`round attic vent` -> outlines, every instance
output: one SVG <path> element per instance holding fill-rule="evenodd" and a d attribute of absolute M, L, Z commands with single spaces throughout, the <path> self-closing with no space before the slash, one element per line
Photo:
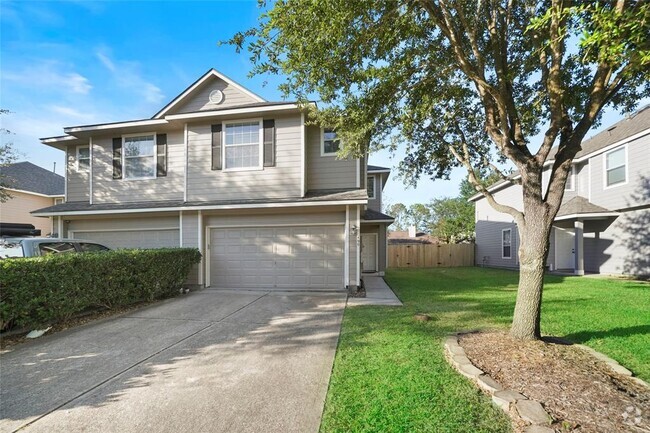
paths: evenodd
<path fill-rule="evenodd" d="M 215 104 L 219 104 L 223 102 L 224 96 L 223 92 L 220 90 L 213 90 L 209 95 L 209 99 L 210 103 Z"/>

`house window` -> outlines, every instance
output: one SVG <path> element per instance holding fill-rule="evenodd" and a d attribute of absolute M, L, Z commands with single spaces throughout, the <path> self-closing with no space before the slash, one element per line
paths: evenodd
<path fill-rule="evenodd" d="M 89 170 L 90 164 L 90 151 L 89 146 L 78 146 L 77 149 L 77 169 L 80 171 L 85 171 Z"/>
<path fill-rule="evenodd" d="M 575 166 L 572 166 L 571 171 L 570 171 L 565 184 L 565 191 L 574 191 L 575 175 Z"/>
<path fill-rule="evenodd" d="M 340 148 L 340 142 L 334 129 L 328 128 L 323 128 L 322 132 L 321 149 L 321 156 L 335 156 Z"/>
<path fill-rule="evenodd" d="M 605 169 L 606 173 L 605 176 L 606 185 L 607 187 L 621 184 L 626 182 L 626 147 L 621 147 L 605 154 Z"/>
<path fill-rule="evenodd" d="M 123 138 L 124 148 L 123 152 L 124 156 L 124 179 L 140 179 L 155 178 L 156 169 L 155 140 L 155 134 L 147 135 L 127 136 Z"/>
<path fill-rule="evenodd" d="M 506 229 L 502 230 L 502 258 L 506 259 L 510 259 L 512 257 L 511 254 L 511 240 L 512 230 L 510 229 Z"/>
<path fill-rule="evenodd" d="M 374 199 L 376 198 L 375 193 L 375 176 L 368 176 L 367 179 L 367 188 L 368 198 L 370 199 Z"/>
<path fill-rule="evenodd" d="M 229 170 L 258 169 L 262 169 L 261 148 L 262 144 L 261 135 L 261 121 L 250 121 L 246 122 L 229 123 L 225 124 L 224 159 L 225 164 L 224 169 Z"/>

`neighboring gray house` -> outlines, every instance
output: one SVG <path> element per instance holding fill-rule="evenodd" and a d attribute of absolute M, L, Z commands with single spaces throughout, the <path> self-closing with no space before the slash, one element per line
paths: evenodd
<path fill-rule="evenodd" d="M 204 286 L 238 288 L 265 288 L 338 289 L 359 284 L 363 272 L 382 273 L 386 265 L 386 226 L 394 220 L 380 212 L 382 190 L 388 178 L 389 169 L 366 166 L 365 159 L 339 159 L 336 155 L 339 145 L 334 131 L 306 124 L 304 111 L 295 103 L 267 101 L 212 69 L 149 119 L 63 128 L 67 135 L 41 139 L 44 144 L 63 150 L 67 161 L 65 203 L 35 211 L 35 215 L 54 217 L 63 236 L 96 240 L 114 248 L 193 247 L 201 251 L 204 259 L 191 275 L 190 281 Z"/>
<path fill-rule="evenodd" d="M 630 116 L 585 141 L 573 162 L 573 171 L 567 182 L 563 202 L 555 221 L 550 240 L 550 250 L 547 263 L 550 269 L 566 271 L 581 275 L 586 273 L 650 275 L 650 106 L 646 106 Z M 510 215 L 494 211 L 482 195 L 478 194 L 469 199 L 475 202 L 476 240 L 476 265 L 512 268 L 518 268 L 518 236 L 517 227 Z M 522 193 L 520 185 L 502 181 L 490 187 L 497 201 L 522 209 Z M 553 162 L 551 158 L 547 163 L 549 171 Z M 548 169 L 544 181 L 548 184 Z"/>

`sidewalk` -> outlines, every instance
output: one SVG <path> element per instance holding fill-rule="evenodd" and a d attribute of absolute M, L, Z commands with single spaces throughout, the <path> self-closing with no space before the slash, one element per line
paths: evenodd
<path fill-rule="evenodd" d="M 379 305 L 388 306 L 402 306 L 402 303 L 386 283 L 382 277 L 372 276 L 367 276 L 363 278 L 365 284 L 366 296 L 365 298 L 356 298 L 348 297 L 347 306 Z"/>

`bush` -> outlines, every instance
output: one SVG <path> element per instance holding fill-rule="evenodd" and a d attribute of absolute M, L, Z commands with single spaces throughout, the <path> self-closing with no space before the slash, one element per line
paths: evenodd
<path fill-rule="evenodd" d="M 178 293 L 192 266 L 200 261 L 201 254 L 195 249 L 168 248 L 151 250 L 118 250 L 109 252 L 53 255 L 43 257 L 0 260 L 0 330 L 10 323 L 16 326 L 25 326 L 35 329 L 67 319 L 86 310 L 101 307 L 110 308 L 124 306 L 143 301 L 150 301 L 172 296 Z"/>

